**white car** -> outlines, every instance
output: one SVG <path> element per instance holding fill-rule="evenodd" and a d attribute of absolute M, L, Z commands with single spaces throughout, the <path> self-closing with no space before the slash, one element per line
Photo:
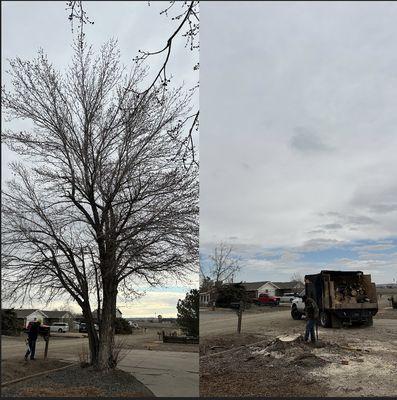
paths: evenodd
<path fill-rule="evenodd" d="M 280 296 L 280 303 L 292 303 L 293 301 L 294 300 L 298 298 L 299 296 L 294 293 L 286 293 L 282 296 Z"/>
<path fill-rule="evenodd" d="M 59 322 L 54 322 L 50 327 L 50 332 L 55 332 L 64 333 L 69 332 L 69 326 L 67 323 Z"/>

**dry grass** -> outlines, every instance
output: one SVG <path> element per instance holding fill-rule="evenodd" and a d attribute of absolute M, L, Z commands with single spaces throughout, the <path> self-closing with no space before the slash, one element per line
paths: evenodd
<path fill-rule="evenodd" d="M 72 387 L 64 388 L 66 387 L 58 388 L 30 388 L 24 389 L 20 392 L 19 396 L 36 397 L 95 397 L 103 395 L 104 391 L 100 389 L 90 386 L 81 387 Z"/>
<path fill-rule="evenodd" d="M 51 359 L 44 360 L 38 359 L 36 361 L 32 361 L 28 360 L 26 363 L 24 360 L 16 359 L 8 359 L 1 362 L 1 379 L 2 383 L 11 381 L 17 379 L 32 375 L 38 373 L 47 371 L 63 367 L 69 364 L 69 363 L 57 360 Z"/>
<path fill-rule="evenodd" d="M 115 342 L 113 349 L 113 360 L 115 361 L 116 365 L 120 362 L 128 355 L 131 350 L 131 348 L 129 348 L 127 340 L 124 338 L 117 338 L 116 337 Z"/>
<path fill-rule="evenodd" d="M 119 392 L 114 394 L 115 397 L 144 397 L 148 396 L 141 392 Z"/>
<path fill-rule="evenodd" d="M 89 355 L 88 346 L 83 344 L 82 345 L 81 349 L 78 354 L 80 365 L 81 367 L 85 367 L 89 366 Z"/>

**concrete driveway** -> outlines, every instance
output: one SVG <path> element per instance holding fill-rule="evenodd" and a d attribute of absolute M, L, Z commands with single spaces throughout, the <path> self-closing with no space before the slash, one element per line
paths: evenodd
<path fill-rule="evenodd" d="M 123 370 L 132 374 L 149 388 L 156 396 L 163 397 L 198 397 L 199 393 L 199 357 L 198 353 L 177 352 L 145 350 L 131 350 L 121 362 L 118 367 Z M 78 355 L 83 347 L 88 347 L 88 338 L 58 338 L 52 337 L 49 344 L 49 357 L 69 361 L 78 361 Z M 16 358 L 23 358 L 26 347 L 23 338 L 11 338 L 2 336 L 2 348 L 1 359 Z M 44 340 L 39 338 L 37 342 L 36 351 L 37 358 L 42 358 L 44 353 Z"/>
<path fill-rule="evenodd" d="M 120 363 L 118 367 L 123 370 L 131 373 L 151 390 L 156 396 L 167 397 L 199 397 L 199 353 L 189 353 L 162 351 L 132 350 Z"/>

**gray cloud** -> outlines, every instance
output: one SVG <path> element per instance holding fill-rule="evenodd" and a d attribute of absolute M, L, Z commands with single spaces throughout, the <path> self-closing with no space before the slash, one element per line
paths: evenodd
<path fill-rule="evenodd" d="M 341 224 L 337 223 L 329 223 L 331 224 L 326 224 L 322 226 L 325 230 L 334 230 L 341 229 L 344 227 Z"/>
<path fill-rule="evenodd" d="M 319 153 L 331 151 L 334 149 L 329 146 L 323 141 L 319 135 L 317 135 L 302 127 L 295 128 L 296 133 L 291 137 L 290 144 L 292 148 L 298 151 L 306 154 L 309 153 Z"/>

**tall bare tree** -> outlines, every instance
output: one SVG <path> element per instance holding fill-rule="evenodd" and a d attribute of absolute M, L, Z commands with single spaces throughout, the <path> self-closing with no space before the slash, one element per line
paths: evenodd
<path fill-rule="evenodd" d="M 26 61 L 19 58 L 11 60 L 9 73 L 12 79 L 12 91 L 2 89 L 2 107 L 9 118 L 30 120 L 34 127 L 31 132 L 6 130 L 2 136 L 4 142 L 29 162 L 12 164 L 14 177 L 3 194 L 3 261 L 3 295 L 10 300 L 25 300 L 31 297 L 48 300 L 67 292 L 80 306 L 88 325 L 91 362 L 97 369 L 105 370 L 115 367 L 114 334 L 117 297 L 119 293 L 133 293 L 140 279 L 154 286 L 170 275 L 181 280 L 192 271 L 198 272 L 198 168 L 192 163 L 188 169 L 176 143 L 185 136 L 183 121 L 190 112 L 190 94 L 184 94 L 181 89 L 167 89 L 161 84 L 154 84 L 142 99 L 139 87 L 147 71 L 138 63 L 129 71 L 121 65 L 116 42 L 111 41 L 103 46 L 98 56 L 83 41 L 77 41 L 71 67 L 63 74 L 55 69 L 41 50 L 36 60 Z M 97 302 L 101 321 L 98 335 L 94 327 L 93 302 Z"/>
<path fill-rule="evenodd" d="M 212 261 L 212 265 L 210 268 L 210 274 L 216 286 L 217 284 L 224 282 L 228 282 L 233 280 L 234 276 L 240 269 L 239 263 L 237 259 L 232 256 L 232 246 L 228 245 L 224 243 L 220 243 L 219 245 L 215 247 L 214 252 L 210 257 Z"/>
<path fill-rule="evenodd" d="M 176 39 L 182 36 L 185 40 L 185 46 L 192 52 L 199 52 L 199 29 L 200 25 L 199 12 L 199 1 L 195 0 L 191 1 L 169 1 L 168 7 L 163 8 L 160 14 L 168 16 L 173 23 L 171 31 L 159 48 L 151 50 L 139 50 L 138 55 L 134 58 L 135 62 L 140 62 L 146 60 L 151 57 L 162 57 L 162 61 L 154 76 L 140 93 L 141 100 L 148 94 L 155 85 L 160 84 L 165 86 L 169 85 L 171 78 L 168 68 L 169 63 Z M 198 165 L 195 145 L 193 136 L 194 132 L 198 132 L 199 126 L 199 111 L 197 108 L 187 116 L 181 123 L 190 125 L 186 135 L 178 140 L 178 144 L 179 153 L 182 154 L 186 165 L 190 162 Z M 81 0 L 66 1 L 68 16 L 73 32 L 76 21 L 78 30 L 78 40 L 84 40 L 85 34 L 85 26 L 95 24 L 88 15 L 85 8 L 86 4 Z M 198 81 L 190 90 L 192 94 L 198 89 L 199 85 Z M 193 65 L 193 70 L 197 71 L 199 68 L 199 61 Z"/>

